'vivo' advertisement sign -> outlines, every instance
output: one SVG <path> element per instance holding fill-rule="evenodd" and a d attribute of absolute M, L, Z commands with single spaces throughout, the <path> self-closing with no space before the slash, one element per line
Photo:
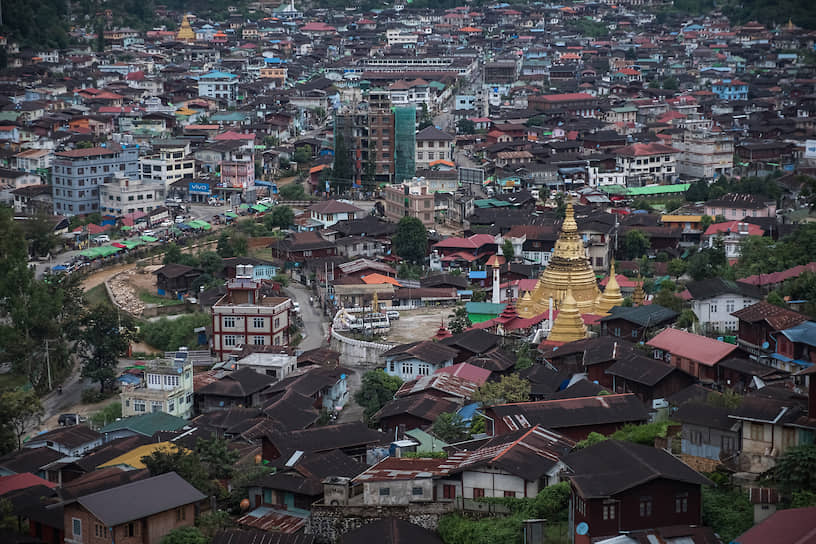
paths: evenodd
<path fill-rule="evenodd" d="M 208 195 L 211 194 L 210 186 L 208 183 L 196 182 L 190 182 L 189 185 L 189 194 L 204 194 Z"/>

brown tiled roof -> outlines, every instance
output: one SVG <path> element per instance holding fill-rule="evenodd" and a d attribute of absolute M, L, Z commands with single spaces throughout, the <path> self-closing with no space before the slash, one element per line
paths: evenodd
<path fill-rule="evenodd" d="M 743 321 L 750 323 L 754 323 L 765 320 L 774 330 L 783 330 L 797 325 L 807 320 L 807 317 L 794 311 L 779 307 L 761 300 L 757 303 L 732 313 L 732 315 Z"/>

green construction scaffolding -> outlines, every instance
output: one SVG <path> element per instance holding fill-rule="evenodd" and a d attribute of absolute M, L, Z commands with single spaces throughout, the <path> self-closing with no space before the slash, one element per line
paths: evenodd
<path fill-rule="evenodd" d="M 416 168 L 415 163 L 416 129 L 416 108 L 412 106 L 410 107 L 394 107 L 395 158 L 394 165 L 395 174 L 394 183 L 400 183 L 414 177 Z"/>

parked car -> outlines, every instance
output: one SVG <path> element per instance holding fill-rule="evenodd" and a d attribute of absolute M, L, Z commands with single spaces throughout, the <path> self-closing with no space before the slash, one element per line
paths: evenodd
<path fill-rule="evenodd" d="M 185 217 L 180 215 L 175 217 L 175 223 L 180 224 L 178 223 L 183 223 L 185 219 L 183 218 Z"/>
<path fill-rule="evenodd" d="M 390 310 L 386 312 L 386 316 L 387 316 L 389 320 L 398 320 L 400 316 L 400 315 L 399 311 L 394 310 Z"/>
<path fill-rule="evenodd" d="M 298 302 L 293 302 L 293 307 L 294 311 L 299 313 L 300 311 L 300 306 Z"/>
<path fill-rule="evenodd" d="M 264 197 L 258 201 L 259 204 L 268 205 L 272 203 L 274 201 L 269 197 Z"/>
<path fill-rule="evenodd" d="M 162 227 L 166 227 L 164 228 L 171 227 L 173 224 L 173 222 L 168 219 L 168 220 L 163 221 L 160 225 Z"/>
<path fill-rule="evenodd" d="M 107 235 L 102 234 L 104 235 L 99 235 L 93 240 L 98 243 L 109 243 L 111 238 Z"/>
<path fill-rule="evenodd" d="M 147 230 L 142 231 L 142 235 L 144 236 L 148 236 L 155 237 L 156 235 L 155 231 L 149 229 Z"/>

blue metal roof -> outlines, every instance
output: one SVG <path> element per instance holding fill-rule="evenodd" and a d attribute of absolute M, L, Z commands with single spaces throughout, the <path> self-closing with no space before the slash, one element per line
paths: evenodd
<path fill-rule="evenodd" d="M 476 270 L 474 271 L 470 271 L 469 274 L 469 278 L 472 279 L 486 279 L 487 277 L 487 272 L 483 270 Z"/>
<path fill-rule="evenodd" d="M 816 347 L 816 322 L 810 321 L 806 321 L 794 327 L 781 331 L 781 333 L 794 343 L 801 343 Z"/>

